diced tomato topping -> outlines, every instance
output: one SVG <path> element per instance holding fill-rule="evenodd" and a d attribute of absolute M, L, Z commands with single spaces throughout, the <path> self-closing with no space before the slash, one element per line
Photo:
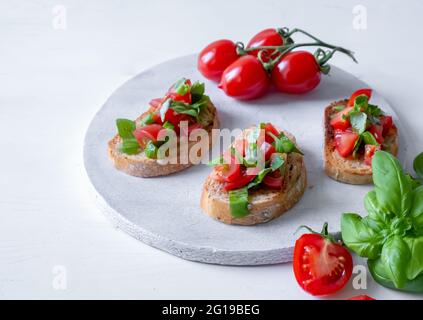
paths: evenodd
<path fill-rule="evenodd" d="M 265 141 L 260 147 L 261 152 L 263 152 L 265 157 L 265 161 L 267 161 L 273 153 L 277 152 L 276 151 L 275 147 L 271 144 Z"/>
<path fill-rule="evenodd" d="M 367 165 L 371 166 L 372 162 L 372 159 L 374 155 L 377 150 L 380 150 L 380 146 L 372 145 L 370 145 L 366 144 L 365 147 L 364 161 Z"/>
<path fill-rule="evenodd" d="M 330 124 L 335 130 L 346 130 L 349 126 L 350 128 L 350 123 L 349 119 L 344 119 L 343 117 L 347 115 L 353 108 L 351 107 L 346 107 L 345 109 L 335 114 L 334 118 L 331 119 Z"/>
<path fill-rule="evenodd" d="M 271 133 L 276 136 L 279 136 L 279 131 L 270 123 L 266 123 L 264 128 L 265 132 L 265 141 L 269 143 L 272 143 L 274 141 L 273 137 L 272 137 L 267 133 Z"/>
<path fill-rule="evenodd" d="M 191 97 L 191 93 L 189 89 L 184 95 L 182 95 L 178 94 L 175 90 L 175 85 L 173 85 L 169 90 L 165 98 L 170 98 L 175 101 L 178 101 L 183 102 L 189 104 L 191 104 L 192 100 Z M 185 84 L 187 84 L 190 86 L 191 86 L 191 82 L 188 78 L 186 81 L 185 79 Z"/>
<path fill-rule="evenodd" d="M 372 133 L 376 140 L 379 144 L 382 144 L 384 140 L 383 133 L 383 129 L 382 125 L 380 125 L 372 124 L 368 129 L 369 132 Z"/>
<path fill-rule="evenodd" d="M 153 99 L 149 102 L 150 108 L 151 109 L 155 111 L 155 110 L 159 109 L 163 101 L 163 99 L 161 98 L 156 98 L 154 99 Z"/>
<path fill-rule="evenodd" d="M 393 120 L 392 116 L 381 116 L 380 118 L 381 124 L 383 128 L 383 135 L 385 136 L 389 131 L 392 128 L 393 124 Z"/>
<path fill-rule="evenodd" d="M 376 299 L 367 295 L 356 295 L 358 296 L 354 296 L 346 300 L 376 300 Z"/>
<path fill-rule="evenodd" d="M 238 139 L 234 141 L 234 147 L 237 153 L 242 156 L 244 157 L 245 155 L 245 150 L 247 145 L 247 141 L 244 139 Z"/>
<path fill-rule="evenodd" d="M 236 160 L 234 157 L 230 157 L 229 163 L 216 166 L 215 168 L 216 174 L 220 177 L 222 181 L 229 182 L 233 182 L 237 180 L 241 174 L 241 166 Z"/>
<path fill-rule="evenodd" d="M 157 142 L 157 138 L 159 133 L 163 128 L 161 125 L 157 124 L 151 124 L 142 127 L 136 128 L 133 133 L 136 139 L 137 139 L 141 146 L 145 146 L 149 140 L 150 141 Z"/>
<path fill-rule="evenodd" d="M 282 188 L 283 184 L 283 178 L 280 174 L 280 172 L 278 169 L 277 171 L 270 173 L 265 176 L 263 180 L 264 185 L 272 189 L 276 189 L 279 190 Z"/>
<path fill-rule="evenodd" d="M 356 142 L 359 138 L 358 134 L 354 132 L 342 131 L 339 130 L 335 131 L 335 145 L 338 152 L 342 157 L 347 157 L 352 154 Z"/>
<path fill-rule="evenodd" d="M 187 121 L 190 123 L 189 124 L 193 122 L 193 119 L 188 115 L 184 114 L 180 114 L 176 112 L 172 109 L 168 109 L 165 114 L 164 120 L 170 122 L 175 127 L 174 129 L 176 133 L 179 133 L 180 122 L 183 121 Z"/>
<path fill-rule="evenodd" d="M 232 182 L 227 182 L 224 187 L 224 189 L 228 191 L 231 190 L 242 188 L 254 179 L 256 175 L 250 174 L 248 174 L 245 172 L 234 181 Z"/>
<path fill-rule="evenodd" d="M 372 89 L 359 89 L 353 93 L 349 99 L 348 104 L 348 106 L 354 106 L 355 98 L 360 95 L 365 95 L 370 99 L 372 95 Z"/>

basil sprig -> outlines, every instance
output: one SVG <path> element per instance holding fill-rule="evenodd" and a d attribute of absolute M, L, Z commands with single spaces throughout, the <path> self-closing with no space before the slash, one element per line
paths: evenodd
<path fill-rule="evenodd" d="M 281 153 L 289 153 L 294 152 L 303 155 L 302 151 L 297 148 L 294 142 L 293 142 L 282 132 L 277 136 L 270 132 L 266 133 L 271 136 L 274 140 L 274 142 L 273 142 L 276 152 Z"/>
<path fill-rule="evenodd" d="M 377 150 L 372 161 L 374 189 L 367 194 L 364 202 L 368 215 L 364 217 L 354 213 L 344 213 L 341 220 L 342 239 L 348 248 L 363 257 L 367 257 L 369 269 L 372 275 L 377 282 L 385 286 L 408 291 L 423 292 L 423 186 L 413 183 L 409 176 L 405 174 L 398 160 L 389 153 Z M 419 154 L 414 163 L 417 167 L 416 174 L 423 168 Z"/>
<path fill-rule="evenodd" d="M 122 141 L 120 147 L 120 152 L 130 155 L 138 154 L 140 151 L 140 147 L 138 142 L 136 138 L 134 137 L 133 132 L 135 130 L 136 126 L 134 121 L 126 119 L 117 119 L 116 124 L 118 131 L 119 136 L 120 136 Z"/>
<path fill-rule="evenodd" d="M 236 218 L 241 218 L 249 214 L 248 203 L 248 187 L 238 189 L 229 191 L 229 202 L 231 215 Z"/>

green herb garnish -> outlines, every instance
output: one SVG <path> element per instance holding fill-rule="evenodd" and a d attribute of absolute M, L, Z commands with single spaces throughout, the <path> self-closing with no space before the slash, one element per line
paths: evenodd
<path fill-rule="evenodd" d="M 241 218 L 249 214 L 248 203 L 248 189 L 249 188 L 245 187 L 243 188 L 229 191 L 229 202 L 231 215 L 236 218 Z"/>
<path fill-rule="evenodd" d="M 155 123 L 154 122 L 153 115 L 150 113 L 147 114 L 147 115 L 140 120 L 140 126 L 145 126 L 151 124 Z"/>
<path fill-rule="evenodd" d="M 117 119 L 116 124 L 118 131 L 119 136 L 120 136 L 122 141 L 120 147 L 120 152 L 130 155 L 138 154 L 140 151 L 140 147 L 138 142 L 136 138 L 134 137 L 133 132 L 136 128 L 135 122 L 131 120 L 125 119 Z"/>
<path fill-rule="evenodd" d="M 157 154 L 158 150 L 157 146 L 150 140 L 146 145 L 144 152 L 147 157 L 151 159 L 155 159 L 157 158 Z"/>

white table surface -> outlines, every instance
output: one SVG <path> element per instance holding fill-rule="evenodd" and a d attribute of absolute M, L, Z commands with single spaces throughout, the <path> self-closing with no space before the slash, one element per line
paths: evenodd
<path fill-rule="evenodd" d="M 389 100 L 413 139 L 414 147 L 419 150 L 423 149 L 422 110 L 423 67 L 421 38 L 423 5 L 420 1 L 240 1 L 93 1 L 23 1 L 1 0 L 0 5 L 0 144 L 2 151 L 0 162 L 0 298 L 90 298 L 183 299 L 187 298 L 234 299 L 313 299 L 296 285 L 290 264 L 259 267 L 225 267 L 185 261 L 147 246 L 118 230 L 103 216 L 90 195 L 90 187 L 82 162 L 83 138 L 91 118 L 115 88 L 146 68 L 171 58 L 195 52 L 211 41 L 224 37 L 245 41 L 258 30 L 274 26 L 302 27 L 328 41 L 355 50 L 360 63 L 356 65 L 345 57 L 337 56 L 332 63 L 351 72 L 371 85 Z M 389 290 L 376 285 L 369 276 L 366 290 L 354 290 L 351 284 L 333 299 L 366 293 L 381 299 L 410 299 L 423 297 Z M 353 7 L 360 4 L 367 8 L 367 30 L 353 29 Z M 59 4 L 66 7 L 66 29 L 57 28 L 54 17 Z M 363 260 L 355 258 L 358 264 L 363 264 Z"/>

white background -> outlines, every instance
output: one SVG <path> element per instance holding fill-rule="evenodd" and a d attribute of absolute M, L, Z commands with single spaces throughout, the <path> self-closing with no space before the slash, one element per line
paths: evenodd
<path fill-rule="evenodd" d="M 144 245 L 113 227 L 92 201 L 82 161 L 83 138 L 91 118 L 111 93 L 124 82 L 150 66 L 181 55 L 197 52 L 209 42 L 221 38 L 248 41 L 249 37 L 263 28 L 280 26 L 301 27 L 328 41 L 354 50 L 360 63 L 356 65 L 344 56 L 337 56 L 332 62 L 361 78 L 386 97 L 397 112 L 418 150 L 423 149 L 422 110 L 423 67 L 421 38 L 423 7 L 422 1 L 228 1 L 64 1 L 21 1 L 1 0 L 0 5 L 0 192 L 0 298 L 173 298 L 312 299 L 296 285 L 290 264 L 259 267 L 225 267 L 188 262 Z M 399 293 L 378 286 L 368 277 L 367 290 L 354 290 L 351 285 L 333 298 L 345 298 L 352 295 L 366 293 L 378 298 L 419 298 L 423 296 Z M 360 3 L 367 9 L 367 30 L 356 30 L 353 26 L 353 8 Z M 64 5 L 66 9 L 66 30 L 54 28 L 54 7 Z M 66 290 L 58 290 L 55 266 L 66 271 Z"/>

